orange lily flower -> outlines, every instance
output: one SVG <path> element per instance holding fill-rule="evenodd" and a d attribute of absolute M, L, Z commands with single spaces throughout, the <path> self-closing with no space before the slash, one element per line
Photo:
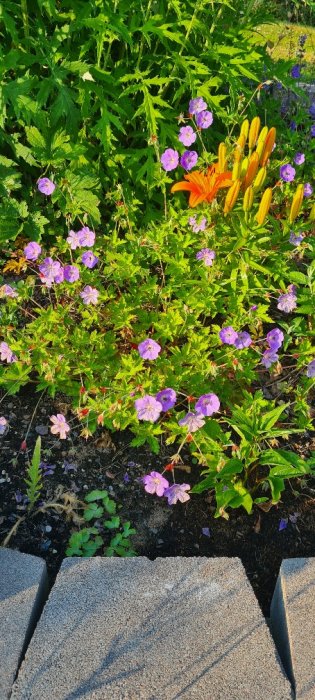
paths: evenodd
<path fill-rule="evenodd" d="M 186 181 L 181 181 L 173 185 L 170 192 L 185 191 L 190 191 L 189 206 L 193 208 L 204 201 L 211 202 L 216 197 L 217 193 L 220 188 L 229 187 L 232 185 L 232 173 L 228 172 L 220 173 L 220 168 L 219 163 L 216 163 L 209 168 L 207 174 L 205 174 L 199 171 L 184 175 Z"/>

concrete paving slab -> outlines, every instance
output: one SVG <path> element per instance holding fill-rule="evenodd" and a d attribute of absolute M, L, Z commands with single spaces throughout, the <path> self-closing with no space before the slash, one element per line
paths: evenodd
<path fill-rule="evenodd" d="M 227 558 L 168 558 L 151 561 L 143 557 L 125 559 L 96 557 L 89 559 L 70 559 L 64 561 L 27 652 L 12 693 L 13 700 L 292 700 L 291 687 L 282 669 L 270 634 L 240 560 Z"/>
<path fill-rule="evenodd" d="M 281 567 L 271 607 L 271 617 L 272 631 L 284 663 L 295 687 L 296 700 L 314 700 L 315 696 L 315 558 L 297 558 L 283 561 Z"/>
<path fill-rule="evenodd" d="M 47 578 L 45 562 L 37 557 L 21 553 L 15 550 L 0 548 L 0 700 L 5 700 L 10 697 L 12 685 L 16 675 L 20 661 L 42 607 L 43 602 L 47 593 Z"/>

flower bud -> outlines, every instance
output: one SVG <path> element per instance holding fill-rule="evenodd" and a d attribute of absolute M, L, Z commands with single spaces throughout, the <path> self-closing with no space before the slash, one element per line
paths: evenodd
<path fill-rule="evenodd" d="M 265 142 L 263 153 L 261 159 L 261 166 L 265 166 L 272 151 L 275 143 L 276 135 L 276 131 L 275 127 L 272 127 L 268 132 Z"/>
<path fill-rule="evenodd" d="M 246 158 L 243 158 L 242 162 L 241 160 L 241 173 L 240 175 L 242 179 L 245 177 L 248 168 L 249 160 L 246 156 Z"/>
<path fill-rule="evenodd" d="M 295 220 L 299 213 L 301 208 L 304 195 L 304 186 L 303 184 L 299 184 L 293 197 L 289 216 L 289 223 L 291 223 Z"/>
<path fill-rule="evenodd" d="M 258 154 L 254 152 L 250 157 L 249 159 L 249 163 L 247 171 L 245 177 L 243 185 L 244 191 L 251 184 L 257 173 L 259 164 L 259 159 Z"/>
<path fill-rule="evenodd" d="M 264 167 L 260 168 L 253 183 L 253 189 L 255 193 L 260 191 L 262 188 L 266 179 L 267 173 L 266 169 L 267 168 Z"/>
<path fill-rule="evenodd" d="M 236 180 L 231 187 L 230 187 L 226 196 L 224 207 L 224 214 L 226 214 L 230 212 L 233 208 L 237 199 L 240 190 L 241 182 L 240 180 Z"/>
<path fill-rule="evenodd" d="M 241 134 L 237 140 L 236 145 L 234 152 L 234 160 L 235 162 L 239 162 L 241 161 L 244 149 L 245 148 L 246 138 L 244 134 Z"/>
<path fill-rule="evenodd" d="M 249 129 L 249 120 L 247 119 L 245 119 L 242 124 L 241 127 L 240 131 L 240 135 L 244 135 L 246 140 L 248 135 Z"/>
<path fill-rule="evenodd" d="M 218 150 L 219 173 L 224 173 L 226 170 L 226 161 L 227 163 L 226 154 L 226 147 L 225 143 L 221 142 L 219 145 Z"/>
<path fill-rule="evenodd" d="M 246 190 L 244 195 L 243 202 L 243 210 L 245 213 L 250 211 L 252 207 L 254 198 L 254 192 L 252 186 L 249 186 Z"/>
<path fill-rule="evenodd" d="M 309 221 L 315 221 L 315 201 L 311 209 L 309 217 Z"/>
<path fill-rule="evenodd" d="M 239 179 L 241 170 L 241 163 L 237 161 L 234 164 L 232 172 L 232 181 L 237 181 L 235 180 Z"/>
<path fill-rule="evenodd" d="M 251 122 L 249 130 L 248 141 L 248 145 L 250 150 L 252 150 L 255 145 L 257 141 L 260 128 L 260 118 L 256 115 Z"/>
<path fill-rule="evenodd" d="M 255 216 L 257 223 L 262 226 L 264 222 L 269 210 L 271 204 L 272 196 L 272 188 L 267 188 L 263 194 L 256 217 Z"/>

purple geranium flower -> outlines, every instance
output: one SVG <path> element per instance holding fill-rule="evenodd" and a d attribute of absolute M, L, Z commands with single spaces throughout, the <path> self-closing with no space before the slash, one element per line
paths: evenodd
<path fill-rule="evenodd" d="M 314 378 L 315 376 L 315 359 L 308 364 L 306 373 L 309 378 Z"/>
<path fill-rule="evenodd" d="M 40 178 L 37 183 L 38 189 L 40 192 L 46 195 L 51 195 L 54 191 L 56 186 L 49 178 L 43 177 L 45 178 Z"/>
<path fill-rule="evenodd" d="M 189 106 L 189 113 L 192 115 L 197 114 L 207 109 L 207 105 L 205 101 L 204 101 L 202 97 L 198 97 L 191 100 L 190 99 Z"/>
<path fill-rule="evenodd" d="M 263 365 L 267 368 L 270 368 L 272 364 L 276 363 L 279 359 L 279 357 L 276 352 L 270 349 L 271 350 L 267 350 L 263 353 L 261 361 Z"/>
<path fill-rule="evenodd" d="M 192 412 L 188 412 L 183 418 L 178 421 L 178 423 L 181 427 L 185 425 L 190 433 L 195 432 L 205 424 L 204 418 L 201 414 Z"/>
<path fill-rule="evenodd" d="M 308 197 L 312 196 L 313 192 L 313 189 L 310 183 L 306 183 L 304 186 L 304 197 Z"/>
<path fill-rule="evenodd" d="M 190 490 L 190 485 L 186 484 L 174 484 L 164 491 L 164 496 L 166 496 L 168 500 L 168 505 L 175 505 L 179 500 L 182 504 L 190 499 L 190 495 L 186 492 Z"/>
<path fill-rule="evenodd" d="M 313 102 L 309 108 L 309 113 L 311 117 L 311 118 L 315 118 L 315 101 L 314 104 Z"/>
<path fill-rule="evenodd" d="M 294 78 L 300 78 L 301 76 L 301 66 L 297 64 L 296 64 L 292 67 L 291 72 L 291 76 Z"/>
<path fill-rule="evenodd" d="M 194 233 L 197 233 L 201 231 L 204 231 L 207 225 L 207 221 L 206 217 L 202 217 L 202 218 L 199 223 L 197 223 L 196 216 L 191 216 L 188 221 Z"/>
<path fill-rule="evenodd" d="M 40 275 L 42 282 L 46 284 L 47 287 L 50 287 L 55 280 L 55 278 L 59 276 L 61 272 L 62 267 L 58 260 L 56 261 L 49 257 L 46 257 L 43 261 L 39 266 Z"/>
<path fill-rule="evenodd" d="M 220 407 L 220 403 L 219 399 L 217 395 L 213 393 L 208 393 L 201 396 L 197 401 L 195 405 L 195 410 L 205 416 L 210 416 L 214 413 L 218 411 Z"/>
<path fill-rule="evenodd" d="M 271 351 L 275 351 L 279 349 L 280 348 L 282 344 L 284 339 L 284 335 L 282 331 L 278 328 L 273 329 L 267 333 L 266 339 L 268 344 Z"/>
<path fill-rule="evenodd" d="M 163 408 L 162 404 L 153 396 L 149 395 L 145 395 L 144 397 L 137 399 L 134 403 L 137 412 L 137 416 L 139 420 L 146 420 L 153 423 L 158 419 Z"/>
<path fill-rule="evenodd" d="M 295 155 L 294 160 L 295 164 L 300 165 L 304 163 L 305 161 L 305 154 L 301 152 L 297 152 Z"/>
<path fill-rule="evenodd" d="M 291 312 L 296 308 L 297 304 L 297 299 L 295 294 L 291 292 L 288 292 L 290 293 L 279 295 L 277 307 L 278 309 L 287 313 Z"/>
<path fill-rule="evenodd" d="M 145 475 L 142 479 L 144 486 L 145 491 L 150 494 L 155 494 L 160 497 L 164 496 L 165 491 L 169 486 L 169 482 L 163 476 L 163 475 L 153 470 L 150 474 Z"/>
<path fill-rule="evenodd" d="M 99 260 L 97 256 L 96 257 L 92 251 L 86 251 L 82 254 L 81 259 L 83 264 L 87 267 L 91 269 L 93 269 L 97 264 Z"/>
<path fill-rule="evenodd" d="M 215 251 L 212 250 L 207 248 L 205 248 L 196 253 L 196 258 L 197 260 L 201 260 L 204 262 L 205 266 L 212 266 L 214 260 L 216 256 Z"/>
<path fill-rule="evenodd" d="M 235 341 L 234 344 L 237 349 L 244 349 L 250 346 L 252 342 L 252 341 L 251 337 L 249 333 L 245 331 L 241 332 L 239 332 Z"/>
<path fill-rule="evenodd" d="M 219 337 L 222 343 L 224 343 L 230 345 L 234 345 L 236 340 L 238 336 L 238 333 L 230 326 L 226 327 L 224 327 L 219 333 Z"/>
<path fill-rule="evenodd" d="M 289 241 L 292 245 L 296 246 L 300 245 L 303 240 L 304 236 L 304 235 L 301 231 L 299 234 L 295 234 L 292 230 L 290 233 Z"/>
<path fill-rule="evenodd" d="M 178 138 L 181 143 L 183 143 L 184 146 L 188 147 L 193 144 L 196 140 L 197 136 L 192 127 L 190 126 L 183 126 L 180 130 Z"/>
<path fill-rule="evenodd" d="M 286 164 L 280 167 L 280 177 L 283 181 L 288 182 L 290 182 L 294 180 L 296 172 L 294 168 L 290 164 Z"/>
<path fill-rule="evenodd" d="M 207 129 L 213 122 L 213 116 L 212 112 L 205 110 L 206 111 L 199 112 L 196 116 L 196 123 L 199 129 Z"/>
<path fill-rule="evenodd" d="M 8 363 L 12 363 L 17 360 L 16 356 L 10 348 L 8 344 L 5 342 L 1 342 L 0 345 L 0 359 L 1 361 L 5 361 Z"/>
<path fill-rule="evenodd" d="M 158 356 L 161 350 L 161 346 L 157 342 L 150 338 L 148 338 L 141 342 L 138 346 L 138 350 L 141 357 L 146 360 L 155 360 Z"/>
<path fill-rule="evenodd" d="M 78 231 L 79 239 L 82 247 L 93 247 L 93 246 L 95 242 L 95 232 L 89 229 L 89 227 L 85 226 L 80 230 Z"/>
<path fill-rule="evenodd" d="M 82 299 L 84 304 L 88 305 L 90 304 L 95 305 L 98 303 L 98 299 L 99 293 L 97 289 L 89 285 L 86 285 L 80 294 L 80 296 Z"/>
<path fill-rule="evenodd" d="M 176 392 L 171 388 L 166 388 L 157 393 L 156 398 L 162 405 L 163 409 L 163 411 L 167 411 L 173 408 L 176 402 Z"/>
<path fill-rule="evenodd" d="M 74 265 L 66 265 L 64 268 L 64 279 L 68 282 L 72 283 L 78 280 L 80 276 L 80 272 L 78 267 Z"/>
<path fill-rule="evenodd" d="M 69 234 L 66 240 L 69 244 L 71 249 L 74 250 L 82 245 L 81 242 L 81 232 L 76 232 L 72 230 L 70 230 Z"/>
<path fill-rule="evenodd" d="M 169 148 L 164 151 L 164 152 L 161 156 L 161 163 L 164 170 L 168 172 L 174 170 L 178 165 L 179 159 L 179 155 L 177 151 L 173 149 Z"/>
<path fill-rule="evenodd" d="M 189 172 L 196 164 L 198 159 L 198 155 L 196 151 L 190 151 L 186 150 L 182 155 L 180 159 L 180 165 Z"/>
<path fill-rule="evenodd" d="M 14 298 L 18 297 L 18 293 L 10 286 L 12 285 L 5 284 L 1 286 L 0 287 L 0 297 L 5 296 L 5 297 Z"/>
<path fill-rule="evenodd" d="M 36 261 L 39 256 L 41 253 L 41 246 L 36 242 L 32 241 L 25 246 L 24 251 L 24 255 L 27 260 Z"/>

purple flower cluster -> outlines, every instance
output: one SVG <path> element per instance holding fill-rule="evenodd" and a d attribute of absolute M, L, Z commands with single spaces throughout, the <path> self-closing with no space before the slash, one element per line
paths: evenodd
<path fill-rule="evenodd" d="M 155 397 L 151 395 L 146 395 L 134 401 L 134 404 L 136 409 L 138 420 L 146 420 L 150 422 L 155 422 L 159 418 L 161 413 L 170 410 L 175 406 L 177 398 L 176 393 L 172 388 L 165 388 L 157 393 Z"/>
<path fill-rule="evenodd" d="M 69 234 L 66 240 L 69 244 L 71 249 L 74 250 L 79 247 L 93 247 L 95 240 L 95 233 L 86 226 L 85 226 L 77 232 L 70 230 Z"/>
<path fill-rule="evenodd" d="M 64 270 L 61 265 L 59 261 L 56 261 L 47 256 L 39 266 L 40 276 L 41 280 L 47 287 L 51 287 L 53 283 L 60 283 L 64 281 Z"/>
<path fill-rule="evenodd" d="M 296 247 L 300 245 L 304 238 L 304 234 L 301 232 L 299 234 L 295 234 L 292 230 L 290 233 L 289 242 Z"/>
<path fill-rule="evenodd" d="M 196 216 L 191 216 L 188 221 L 194 233 L 198 233 L 205 230 L 207 225 L 207 221 L 206 217 L 202 217 L 202 218 L 199 223 L 197 223 Z"/>
<path fill-rule="evenodd" d="M 284 334 L 279 328 L 275 328 L 267 333 L 266 340 L 268 345 L 268 349 L 264 351 L 261 361 L 267 370 L 269 368 L 275 363 L 278 362 L 279 358 L 277 351 L 282 345 L 284 338 Z"/>
<path fill-rule="evenodd" d="M 18 297 L 18 293 L 13 289 L 11 285 L 5 284 L 1 286 L 0 287 L 0 297 L 16 298 Z"/>
<path fill-rule="evenodd" d="M 151 473 L 144 476 L 142 480 L 146 492 L 152 495 L 156 495 L 159 497 L 166 496 L 169 505 L 174 505 L 179 501 L 183 503 L 191 499 L 187 492 L 191 489 L 189 484 L 174 484 L 170 487 L 168 480 L 163 477 L 163 475 L 153 470 Z"/>
<path fill-rule="evenodd" d="M 222 343 L 230 345 L 234 345 L 238 349 L 243 349 L 248 347 L 251 345 L 252 341 L 250 334 L 246 331 L 242 331 L 238 333 L 230 326 L 221 329 L 219 333 L 219 337 Z"/>

